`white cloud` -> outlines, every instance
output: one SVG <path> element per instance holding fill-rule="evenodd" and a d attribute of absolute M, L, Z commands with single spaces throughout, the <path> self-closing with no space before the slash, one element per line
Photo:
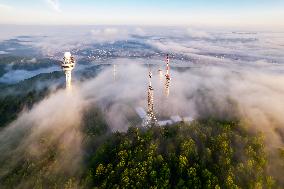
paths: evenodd
<path fill-rule="evenodd" d="M 102 42 L 114 42 L 120 40 L 127 40 L 129 38 L 129 34 L 127 30 L 120 29 L 116 28 L 105 28 L 101 29 L 95 29 L 91 30 L 91 34 L 95 41 Z"/>
<path fill-rule="evenodd" d="M 54 11 L 58 12 L 62 12 L 60 8 L 59 0 L 46 0 L 49 5 Z"/>
<path fill-rule="evenodd" d="M 189 37 L 198 38 L 212 38 L 212 36 L 207 32 L 201 30 L 197 30 L 189 28 L 187 30 L 187 35 L 191 36 Z"/>
<path fill-rule="evenodd" d="M 134 34 L 142 36 L 146 35 L 146 33 L 142 28 L 138 27 L 137 27 L 134 32 Z"/>
<path fill-rule="evenodd" d="M 0 51 L 0 55 L 7 54 L 9 53 L 5 51 Z"/>

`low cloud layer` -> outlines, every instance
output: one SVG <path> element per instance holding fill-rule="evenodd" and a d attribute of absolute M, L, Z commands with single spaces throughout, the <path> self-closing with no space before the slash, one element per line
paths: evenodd
<path fill-rule="evenodd" d="M 3 154 L 0 158 L 2 163 L 0 175 L 1 179 L 5 175 L 11 173 L 15 167 L 19 166 L 23 159 L 41 159 L 43 169 L 40 175 L 48 177 L 49 174 L 59 175 L 64 173 L 71 176 L 76 174 L 80 170 L 81 152 L 81 141 L 82 139 L 80 129 L 81 111 L 84 106 L 84 102 L 81 101 L 79 94 L 72 93 L 72 95 L 66 94 L 66 91 L 60 91 L 42 101 L 31 110 L 22 112 L 18 118 L 0 133 L 0 141 L 1 145 L 0 150 Z M 27 180 L 17 184 L 24 188 L 30 182 Z M 54 153 L 55 161 L 47 161 L 52 153 Z M 45 166 L 48 169 L 44 169 Z"/>
<path fill-rule="evenodd" d="M 125 56 L 125 51 L 130 53 L 126 55 L 131 57 L 138 56 L 142 56 L 147 51 L 142 48 L 140 54 L 137 49 L 128 49 L 132 44 L 128 44 L 129 40 L 145 46 L 150 54 L 163 53 L 167 52 L 192 59 L 199 63 L 222 62 L 230 63 L 234 62 L 247 64 L 248 63 L 252 64 L 257 61 L 263 61 L 280 64 L 284 63 L 283 49 L 284 35 L 280 32 L 236 31 L 230 28 L 222 30 L 212 29 L 178 28 L 131 27 L 125 27 L 111 26 L 107 27 L 99 26 L 79 26 L 75 27 L 67 26 L 63 27 L 55 26 L 51 27 L 45 26 L 42 27 L 6 26 L 0 32 L 0 40 L 17 38 L 20 45 L 25 45 L 26 48 L 33 48 L 38 51 L 43 55 L 60 59 L 59 54 L 65 51 L 70 51 L 74 54 L 80 56 L 85 57 L 93 56 L 90 49 L 96 50 L 99 44 L 113 44 L 118 41 L 122 41 L 125 45 L 124 51 L 118 51 L 115 47 L 111 48 L 108 46 L 99 47 L 103 54 L 98 54 L 101 55 L 114 53 L 115 57 L 120 56 Z M 9 50 L 10 46 L 5 45 L 2 50 L 0 42 L 0 51 L 6 52 L 12 55 L 14 51 Z"/>
<path fill-rule="evenodd" d="M 188 36 L 189 36 L 193 38 L 204 38 L 211 39 L 212 37 L 208 32 L 200 30 L 192 29 L 193 28 L 188 28 L 187 31 Z"/>
<path fill-rule="evenodd" d="M 92 37 L 94 41 L 101 42 L 113 42 L 121 40 L 126 40 L 130 37 L 127 30 L 123 29 L 113 28 L 103 28 L 99 29 L 92 29 L 91 32 L 91 37 Z"/>

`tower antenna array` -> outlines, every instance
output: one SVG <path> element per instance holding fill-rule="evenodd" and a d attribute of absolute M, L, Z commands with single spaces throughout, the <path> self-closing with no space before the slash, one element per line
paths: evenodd
<path fill-rule="evenodd" d="M 154 89 L 153 89 L 151 80 L 152 78 L 152 73 L 150 69 L 150 66 L 149 68 L 149 83 L 148 88 L 147 105 L 147 115 L 143 123 L 144 126 L 154 125 L 157 124 L 157 120 L 154 112 Z"/>

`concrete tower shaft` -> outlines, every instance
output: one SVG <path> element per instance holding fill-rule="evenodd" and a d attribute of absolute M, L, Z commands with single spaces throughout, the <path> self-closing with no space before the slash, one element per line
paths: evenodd
<path fill-rule="evenodd" d="M 63 71 L 65 72 L 66 80 L 66 88 L 71 88 L 72 84 L 72 70 L 74 69 L 75 65 L 75 60 L 73 56 L 72 56 L 70 52 L 65 52 L 64 55 L 63 61 L 61 66 Z"/>

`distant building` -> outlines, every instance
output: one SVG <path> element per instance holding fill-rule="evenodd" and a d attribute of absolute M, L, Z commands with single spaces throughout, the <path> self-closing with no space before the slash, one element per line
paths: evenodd
<path fill-rule="evenodd" d="M 170 117 L 173 122 L 173 123 L 177 123 L 182 121 L 182 118 L 180 116 L 176 115 L 177 116 L 172 116 Z"/>

